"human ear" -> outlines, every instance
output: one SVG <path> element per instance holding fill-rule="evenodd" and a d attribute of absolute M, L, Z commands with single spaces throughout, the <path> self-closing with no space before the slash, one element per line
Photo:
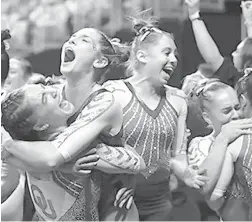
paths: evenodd
<path fill-rule="evenodd" d="M 209 114 L 208 113 L 204 111 L 202 114 L 202 116 L 204 120 L 208 125 L 208 126 L 212 126 L 212 122 L 210 118 L 209 119 Z"/>
<path fill-rule="evenodd" d="M 145 64 L 146 62 L 147 64 L 147 53 L 146 52 L 142 50 L 138 50 L 136 54 L 136 56 L 137 60 Z"/>
<path fill-rule="evenodd" d="M 33 128 L 33 130 L 38 131 L 40 132 L 45 130 L 49 128 L 49 124 L 44 124 L 42 125 L 35 125 Z"/>
<path fill-rule="evenodd" d="M 93 63 L 93 67 L 96 68 L 100 69 L 105 68 L 108 64 L 109 63 L 108 58 L 107 58 L 103 56 L 103 57 L 100 58 L 95 60 Z"/>
<path fill-rule="evenodd" d="M 245 110 L 244 109 L 248 104 L 248 102 L 245 96 L 245 95 L 242 94 L 239 99 L 240 104 L 241 108 L 241 110 Z"/>

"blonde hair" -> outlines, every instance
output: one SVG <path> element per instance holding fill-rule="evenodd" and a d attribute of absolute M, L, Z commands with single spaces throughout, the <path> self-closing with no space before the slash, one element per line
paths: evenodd
<path fill-rule="evenodd" d="M 203 79 L 208 79 L 199 72 L 198 71 L 194 73 L 189 75 L 185 76 L 182 81 L 182 88 L 181 88 L 188 97 L 191 97 L 192 95 L 192 93 L 194 89 L 198 84 L 199 81 Z"/>
<path fill-rule="evenodd" d="M 144 12 L 140 12 L 137 18 L 131 17 L 130 20 L 132 21 L 133 29 L 134 33 L 135 31 L 135 36 L 132 42 L 131 41 L 130 54 L 128 61 L 126 63 L 127 71 L 127 75 L 131 75 L 132 72 L 137 68 L 138 62 L 136 55 L 137 51 L 140 49 L 149 47 L 150 44 L 154 45 L 163 35 L 167 35 L 168 36 L 172 39 L 174 39 L 173 35 L 158 28 L 158 24 L 154 17 L 150 17 L 147 19 L 144 18 L 143 15 Z"/>

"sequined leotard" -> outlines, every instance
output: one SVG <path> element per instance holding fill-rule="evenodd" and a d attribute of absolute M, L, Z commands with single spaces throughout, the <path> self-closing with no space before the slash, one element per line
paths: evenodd
<path fill-rule="evenodd" d="M 149 215 L 160 214 L 162 216 L 153 217 L 153 220 L 162 220 L 166 217 L 162 214 L 168 214 L 171 207 L 170 198 L 171 200 L 171 194 L 169 188 L 170 168 L 169 164 L 170 162 L 172 145 L 174 141 L 176 132 L 178 116 L 177 112 L 167 99 L 165 92 L 161 98 L 156 110 L 151 110 L 142 102 L 137 97 L 132 86 L 129 82 L 118 81 L 111 82 L 108 88 L 112 91 L 115 89 L 120 89 L 128 90 L 132 96 L 129 103 L 123 108 L 123 126 L 125 143 L 133 147 L 144 160 L 146 165 L 146 170 L 141 174 L 137 175 L 136 189 L 134 198 L 140 215 L 140 220 L 145 220 Z"/>

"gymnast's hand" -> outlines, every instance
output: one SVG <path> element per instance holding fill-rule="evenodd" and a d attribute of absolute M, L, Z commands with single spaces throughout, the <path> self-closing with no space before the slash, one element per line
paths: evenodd
<path fill-rule="evenodd" d="M 93 148 L 83 157 L 77 160 L 74 165 L 72 169 L 74 173 L 78 175 L 78 176 L 82 176 L 90 174 L 97 164 L 98 160 L 99 160 L 99 156 L 97 154 L 97 150 L 94 148 Z"/>
<path fill-rule="evenodd" d="M 252 23 L 252 2 L 250 1 L 241 1 L 242 14 L 244 18 L 245 22 L 245 24 L 251 25 Z"/>
<path fill-rule="evenodd" d="M 136 181 L 136 177 L 134 175 L 130 175 L 124 174 L 122 175 L 121 176 L 122 188 L 118 191 L 116 195 L 116 199 L 114 202 L 114 206 L 118 206 L 120 208 L 126 207 L 126 209 L 130 209 L 131 206 L 133 202 L 133 196 L 135 188 Z"/>
<path fill-rule="evenodd" d="M 232 142 L 242 135 L 251 134 L 252 134 L 252 131 L 248 129 L 251 128 L 252 128 L 252 119 L 250 118 L 245 119 L 233 120 L 226 124 L 222 126 L 220 134 L 216 137 L 220 137 L 226 140 L 228 144 Z"/>
<path fill-rule="evenodd" d="M 199 170 L 197 166 L 190 165 L 185 171 L 184 174 L 184 181 L 187 186 L 194 188 L 199 189 L 204 186 L 204 185 L 209 178 L 205 176 L 204 175 L 206 171 L 205 169 L 201 169 Z"/>
<path fill-rule="evenodd" d="M 190 16 L 194 14 L 195 14 L 195 13 L 200 11 L 200 0 L 185 0 L 185 4 L 186 3 L 188 7 L 188 11 L 189 15 Z"/>

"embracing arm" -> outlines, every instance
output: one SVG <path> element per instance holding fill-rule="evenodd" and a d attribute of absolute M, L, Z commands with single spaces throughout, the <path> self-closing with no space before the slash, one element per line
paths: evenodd
<path fill-rule="evenodd" d="M 95 140 L 101 132 L 105 130 L 109 131 L 111 127 L 110 123 L 112 118 L 114 118 L 121 110 L 119 103 L 114 103 L 113 98 L 110 94 L 109 98 L 101 99 L 98 98 L 95 102 L 99 102 L 102 101 L 101 105 L 98 110 L 92 110 L 92 107 L 98 107 L 92 104 L 91 108 L 78 120 L 57 137 L 55 141 L 49 142 L 42 141 L 40 142 L 30 142 L 9 140 L 5 147 L 9 152 L 29 165 L 42 169 L 47 169 L 50 171 L 56 169 L 64 163 L 68 161 L 87 148 L 93 140 Z"/>
<path fill-rule="evenodd" d="M 245 24 L 247 32 L 247 36 L 250 38 L 252 38 L 252 21 L 247 24 Z"/>
<path fill-rule="evenodd" d="M 219 69 L 222 64 L 224 60 L 223 56 L 221 55 L 217 46 L 213 39 L 209 33 L 203 21 L 195 18 L 200 17 L 196 14 L 200 12 L 199 6 L 200 0 L 186 0 L 188 7 L 189 16 L 192 22 L 192 26 L 197 46 L 201 54 L 205 61 L 211 65 L 213 70 L 216 71 Z"/>
<path fill-rule="evenodd" d="M 252 133 L 249 129 L 252 125 L 252 120 L 250 119 L 243 119 L 239 120 L 233 120 L 230 122 L 222 126 L 221 132 L 219 134 L 216 138 L 214 143 L 207 157 L 203 163 L 201 164 L 199 168 L 207 170 L 206 171 L 207 175 L 209 179 L 203 188 L 203 194 L 208 195 L 206 196 L 211 195 L 212 192 L 217 182 L 220 175 L 223 163 L 228 145 L 242 135 L 248 134 Z"/>
<path fill-rule="evenodd" d="M 57 161 L 58 165 L 62 164 L 65 162 L 64 158 L 58 150 L 54 147 L 52 143 L 48 141 L 43 141 L 31 142 L 23 141 L 9 140 L 4 144 L 4 148 L 14 156 L 18 159 L 30 166 L 32 167 L 39 168 L 42 170 L 46 170 L 50 171 L 53 170 L 56 165 Z"/>
<path fill-rule="evenodd" d="M 51 171 L 50 167 L 38 168 L 40 167 L 28 165 L 27 163 L 20 159 L 12 155 L 6 159 L 6 162 L 11 165 L 16 167 L 16 168 L 20 169 L 24 171 L 30 172 L 41 173 L 46 173 Z M 72 173 L 72 169 L 73 165 L 72 163 L 66 163 L 62 165 L 61 165 L 59 169 L 58 170 L 62 172 L 68 173 Z"/>
<path fill-rule="evenodd" d="M 243 140 L 244 136 L 241 136 L 228 146 L 220 176 L 212 194 L 211 195 L 209 200 L 207 200 L 210 207 L 214 209 L 214 210 L 218 210 L 222 205 L 224 200 L 223 198 L 224 194 L 228 187 L 231 181 L 234 171 L 234 162 L 236 162 L 240 152 L 242 148 Z"/>
<path fill-rule="evenodd" d="M 124 173 L 129 174 L 135 174 L 139 173 L 144 170 L 146 166 L 144 160 L 140 156 L 134 149 L 127 145 L 126 144 L 124 148 L 120 147 L 110 147 L 104 144 L 100 144 L 98 148 L 97 149 L 97 154 L 98 154 L 100 158 L 95 169 L 97 169 L 104 172 L 112 174 Z"/>
<path fill-rule="evenodd" d="M 233 163 L 232 154 L 228 151 L 227 150 L 225 157 L 223 165 L 220 176 L 216 185 L 213 192 L 212 193 L 209 200 L 207 200 L 208 205 L 214 210 L 216 211 L 220 209 L 220 208 L 224 202 L 224 194 L 227 189 L 230 182 L 232 178 L 234 170 Z"/>
<path fill-rule="evenodd" d="M 215 142 L 214 142 L 210 151 L 206 158 L 203 162 L 199 167 L 200 169 L 204 169 L 209 179 L 205 184 L 203 187 L 202 192 L 204 195 L 211 193 L 213 190 L 219 177 L 222 167 L 224 159 L 226 154 L 226 150 L 228 145 L 228 140 L 221 132 L 216 138 Z"/>

